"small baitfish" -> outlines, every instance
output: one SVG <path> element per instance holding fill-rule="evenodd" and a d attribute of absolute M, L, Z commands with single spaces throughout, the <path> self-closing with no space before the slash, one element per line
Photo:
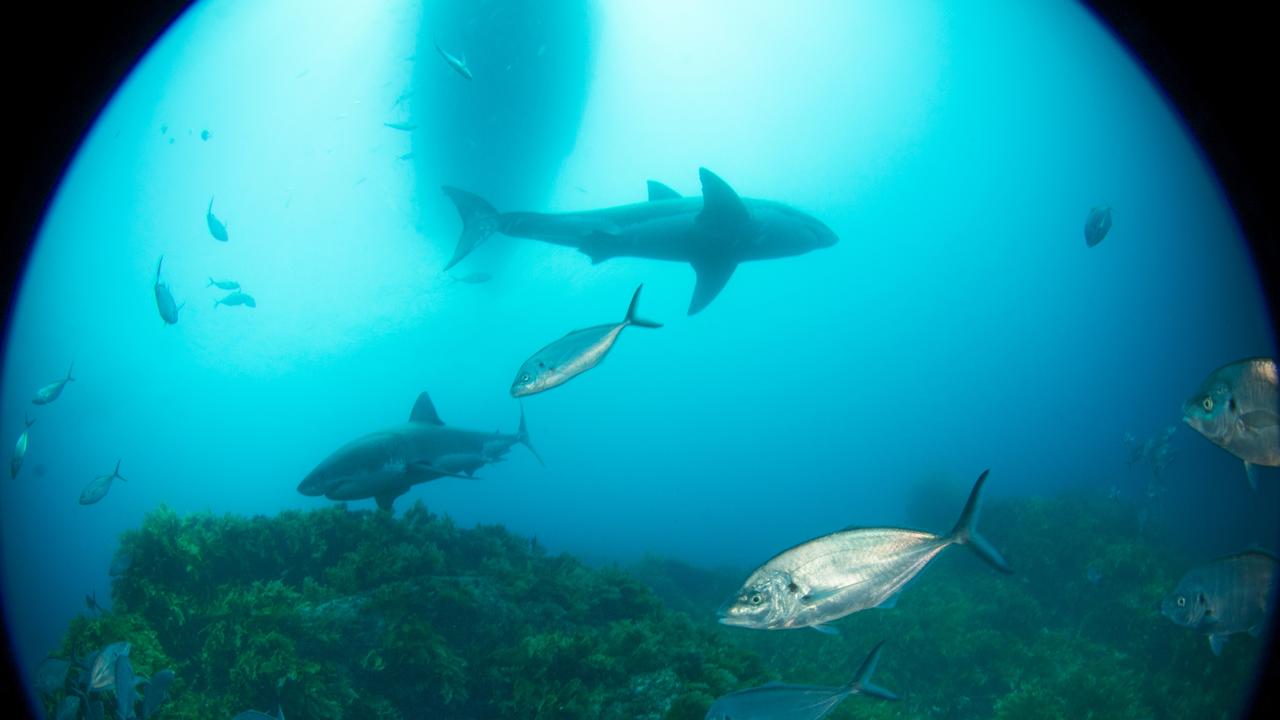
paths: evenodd
<path fill-rule="evenodd" d="M 1215 560 L 1191 570 L 1184 575 L 1173 592 L 1162 601 L 1161 613 L 1176 624 L 1206 633 L 1213 653 L 1219 655 L 1228 636 L 1242 631 L 1257 636 L 1264 627 L 1275 601 L 1277 558 L 1261 551 L 1249 551 Z"/>
<path fill-rule="evenodd" d="M 16 478 L 19 473 L 24 461 L 29 445 L 29 428 L 36 422 L 28 417 L 24 417 L 25 427 L 15 444 L 14 451 L 11 460 L 11 478 Z"/>
<path fill-rule="evenodd" d="M 176 304 L 168 284 L 161 281 L 160 277 L 163 260 L 163 255 L 161 255 L 157 265 L 154 289 L 158 311 L 164 322 L 171 325 L 178 323 L 178 313 L 182 306 Z"/>
<path fill-rule="evenodd" d="M 207 287 L 216 287 L 225 290 L 239 290 L 241 286 L 239 282 L 232 280 L 216 280 L 209 276 L 209 281 Z"/>
<path fill-rule="evenodd" d="M 1231 363 L 1215 370 L 1202 382 L 1198 390 L 1183 405 L 1184 422 L 1215 444 L 1243 460 L 1250 485 L 1257 488 L 1252 465 L 1280 466 L 1280 396 L 1276 363 L 1272 358 L 1256 357 Z"/>
<path fill-rule="evenodd" d="M 249 294 L 237 290 L 230 293 L 224 297 L 215 301 L 214 305 L 215 309 L 219 305 L 225 305 L 229 306 L 242 305 L 252 308 L 256 307 L 256 300 Z"/>
<path fill-rule="evenodd" d="M 435 48 L 446 64 L 456 72 L 460 76 L 467 80 L 473 80 L 473 75 L 468 66 L 465 57 L 458 57 L 442 49 L 438 42 L 434 42 Z"/>
<path fill-rule="evenodd" d="M 208 207 L 206 217 L 207 224 L 212 236 L 218 241 L 227 242 L 229 237 L 226 223 L 220 220 L 213 214 L 212 209 L 214 199 L 212 195 Z"/>
<path fill-rule="evenodd" d="M 42 405 L 48 404 L 58 399 L 68 383 L 75 380 L 72 376 L 72 371 L 75 363 L 71 364 L 65 377 L 55 382 L 49 384 L 39 389 L 36 393 L 32 400 L 33 404 Z"/>
<path fill-rule="evenodd" d="M 846 698 L 855 693 L 888 700 L 898 700 L 897 695 L 870 682 L 884 641 L 880 641 L 865 659 L 851 682 L 846 685 L 833 687 L 785 684 L 776 682 L 722 696 L 713 703 L 704 720 L 817 720 L 827 715 Z"/>
<path fill-rule="evenodd" d="M 108 492 L 114 479 L 119 479 L 126 482 L 128 480 L 119 474 L 120 461 L 118 460 L 117 464 L 113 473 L 107 476 L 101 476 L 94 479 L 85 487 L 80 496 L 79 503 L 83 505 L 88 505 L 96 503 L 103 499 Z"/>
<path fill-rule="evenodd" d="M 636 314 L 639 296 L 643 285 L 639 285 L 634 293 L 625 318 L 621 322 L 604 324 L 573 331 L 562 338 L 544 347 L 523 363 L 510 389 L 511 396 L 521 397 L 544 391 L 559 386 L 599 364 L 612 348 L 622 330 L 631 325 L 648 328 L 659 328 L 662 324 L 639 318 Z"/>
<path fill-rule="evenodd" d="M 810 540 L 777 555 L 749 576 L 740 589 L 717 611 L 722 624 L 760 629 L 778 629 L 810 627 L 826 632 L 836 632 L 823 624 L 867 608 L 894 606 L 897 593 L 942 551 L 953 544 L 966 544 L 984 560 L 1001 572 L 1012 572 L 1000 553 L 975 531 L 981 490 L 990 470 L 979 475 L 956 526 L 946 535 L 896 528 L 852 528 Z"/>
<path fill-rule="evenodd" d="M 1086 220 L 1084 227 L 1084 236 L 1088 247 L 1093 247 L 1099 244 L 1106 236 L 1112 225 L 1112 209 L 1108 206 L 1104 205 L 1092 208 Z"/>

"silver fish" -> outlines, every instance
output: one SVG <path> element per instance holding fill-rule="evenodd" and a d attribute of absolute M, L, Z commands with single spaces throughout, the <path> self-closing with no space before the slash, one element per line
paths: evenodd
<path fill-rule="evenodd" d="M 214 199 L 212 195 L 208 207 L 206 217 L 207 224 L 212 235 L 217 241 L 227 242 L 229 238 L 227 226 L 225 222 L 221 221 L 213 214 L 212 209 Z"/>
<path fill-rule="evenodd" d="M 252 308 L 256 307 L 256 300 L 249 294 L 237 290 L 230 293 L 223 298 L 215 301 L 214 305 L 215 309 L 219 304 L 228 306 L 243 305 Z"/>
<path fill-rule="evenodd" d="M 34 680 L 36 691 L 42 694 L 49 695 L 64 690 L 70 664 L 68 660 L 57 658 L 45 658 L 37 668 Z"/>
<path fill-rule="evenodd" d="M 1103 205 L 1091 209 L 1084 226 L 1084 236 L 1088 247 L 1093 247 L 1099 244 L 1106 236 L 1112 225 L 1112 210 L 1109 206 Z"/>
<path fill-rule="evenodd" d="M 164 701 L 167 697 L 168 688 L 174 677 L 174 672 L 170 669 L 165 669 L 154 674 L 147 685 L 143 705 L 143 719 L 148 720 Z"/>
<path fill-rule="evenodd" d="M 1204 380 L 1197 391 L 1183 405 L 1183 420 L 1207 439 L 1243 460 L 1250 485 L 1257 488 L 1252 465 L 1280 466 L 1280 396 L 1276 363 L 1272 358 L 1256 357 L 1231 363 L 1215 370 Z"/>
<path fill-rule="evenodd" d="M 465 57 L 460 58 L 449 53 L 441 48 L 437 41 L 433 40 L 435 48 L 446 63 L 450 67 L 462 77 L 467 80 L 473 80 L 473 75 L 466 63 Z"/>
<path fill-rule="evenodd" d="M 84 488 L 79 499 L 79 503 L 83 505 L 88 505 L 96 503 L 105 497 L 109 490 L 114 479 L 119 479 L 126 482 L 128 480 L 119 474 L 120 461 L 118 460 L 115 469 L 111 475 L 97 477 Z"/>
<path fill-rule="evenodd" d="M 898 700 L 897 695 L 870 682 L 884 641 L 876 645 L 863 662 L 853 680 L 848 685 L 833 687 L 784 684 L 776 682 L 722 696 L 715 701 L 706 714 L 705 720 L 817 720 L 825 716 L 850 695 L 861 694 L 888 700 Z"/>
<path fill-rule="evenodd" d="M 135 706 L 137 699 L 135 679 L 127 652 L 117 656 L 115 667 L 115 692 L 117 703 L 117 720 L 135 720 Z"/>
<path fill-rule="evenodd" d="M 237 281 L 229 280 L 224 280 L 218 281 L 209 276 L 209 281 L 207 287 L 216 287 L 225 290 L 239 290 L 241 286 Z"/>
<path fill-rule="evenodd" d="M 168 285 L 160 280 L 161 269 L 163 261 L 163 256 L 161 254 L 157 267 L 154 289 L 158 311 L 164 322 L 171 325 L 178 323 L 178 313 L 182 306 L 176 304 Z"/>
<path fill-rule="evenodd" d="M 639 295 L 643 285 L 639 285 L 634 294 L 625 317 L 621 322 L 604 324 L 573 331 L 562 338 L 542 348 L 522 364 L 510 389 L 511 396 L 521 397 L 544 391 L 559 386 L 600 363 L 611 349 L 623 329 L 631 325 L 649 328 L 660 328 L 661 324 L 639 318 L 636 314 Z"/>
<path fill-rule="evenodd" d="M 115 682 L 116 658 L 128 655 L 130 648 L 130 643 L 122 641 L 107 646 L 94 655 L 89 665 L 88 690 L 92 691 L 96 690 L 113 689 Z"/>
<path fill-rule="evenodd" d="M 835 632 L 824 624 L 866 608 L 894 606 L 897 593 L 943 550 L 954 544 L 965 544 L 1000 572 L 1012 572 L 1000 553 L 975 531 L 981 490 L 990 470 L 979 475 L 956 526 L 946 535 L 896 528 L 853 528 L 818 537 L 780 553 L 751 574 L 740 589 L 717 611 L 722 624 L 761 629 L 811 627 L 826 632 Z"/>
<path fill-rule="evenodd" d="M 23 431 L 15 444 L 14 451 L 11 461 L 11 478 L 15 478 L 19 473 L 29 446 L 29 429 L 35 422 L 28 417 L 24 417 L 25 426 Z"/>
<path fill-rule="evenodd" d="M 63 379 L 47 385 L 38 390 L 32 400 L 33 404 L 44 405 L 52 402 L 59 397 L 68 383 L 76 379 L 71 376 L 74 363 L 69 367 L 67 375 Z"/>
<path fill-rule="evenodd" d="M 1277 557 L 1258 551 L 1250 551 L 1215 560 L 1191 570 L 1181 579 L 1173 592 L 1162 601 L 1161 613 L 1176 624 L 1206 633 L 1213 653 L 1219 655 L 1228 635 L 1245 631 L 1257 637 L 1274 607 Z"/>

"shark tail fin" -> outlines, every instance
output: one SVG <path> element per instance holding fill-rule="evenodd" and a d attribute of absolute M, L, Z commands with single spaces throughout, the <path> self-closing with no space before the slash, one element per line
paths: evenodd
<path fill-rule="evenodd" d="M 517 434 L 517 442 L 525 446 L 534 456 L 543 467 L 545 467 L 545 463 L 530 441 L 527 425 L 523 408 L 523 404 L 521 404 L 521 412 Z"/>
<path fill-rule="evenodd" d="M 477 195 L 451 186 L 442 186 L 442 190 L 453 202 L 463 223 L 463 227 L 453 255 L 444 269 L 449 270 L 467 256 L 473 249 L 481 244 L 497 230 L 499 213 L 492 205 Z"/>
<path fill-rule="evenodd" d="M 69 367 L 68 372 L 66 376 L 66 381 L 73 381 L 76 379 L 71 375 L 74 367 L 74 363 L 73 361 Z"/>
<path fill-rule="evenodd" d="M 661 328 L 663 324 L 641 318 L 637 314 L 639 296 L 644 284 L 640 284 L 636 289 L 631 300 L 624 322 L 627 324 L 648 328 Z"/>
<path fill-rule="evenodd" d="M 898 695 L 882 687 L 876 685 L 871 682 L 871 677 L 875 670 L 884 641 L 882 640 L 870 651 L 859 668 L 854 678 L 848 687 L 852 692 L 888 700 L 899 700 Z"/>
<path fill-rule="evenodd" d="M 163 253 L 159 258 L 157 266 L 155 283 L 158 284 L 160 281 L 160 277 L 163 260 Z"/>
<path fill-rule="evenodd" d="M 209 281 L 206 287 L 211 287 L 216 283 L 210 275 L 209 280 Z"/>
<path fill-rule="evenodd" d="M 997 570 L 1012 574 L 1012 570 L 998 550 L 977 532 L 976 525 L 981 491 L 990 469 L 983 471 L 975 483 L 960 517 L 948 538 L 950 542 L 967 545 L 980 557 Z"/>

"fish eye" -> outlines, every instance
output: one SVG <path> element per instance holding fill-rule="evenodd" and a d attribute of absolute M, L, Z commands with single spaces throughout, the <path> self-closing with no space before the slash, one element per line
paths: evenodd
<path fill-rule="evenodd" d="M 1186 603 L 1186 598 L 1183 596 L 1178 596 L 1176 603 L 1179 608 L 1185 607 Z"/>
<path fill-rule="evenodd" d="M 529 382 L 531 380 L 531 376 L 527 373 L 523 373 L 520 378 L 520 382 L 525 383 Z"/>
<path fill-rule="evenodd" d="M 1206 412 L 1210 412 L 1213 410 L 1214 404 L 1212 397 L 1206 396 L 1202 402 L 1202 406 Z"/>
<path fill-rule="evenodd" d="M 750 600 L 751 604 L 755 605 L 759 605 L 762 601 L 761 595 L 757 593 L 751 596 Z"/>

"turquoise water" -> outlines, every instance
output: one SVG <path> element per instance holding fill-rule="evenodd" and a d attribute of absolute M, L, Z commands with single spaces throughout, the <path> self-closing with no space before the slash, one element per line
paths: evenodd
<path fill-rule="evenodd" d="M 56 194 L 16 297 L 5 357 L 0 437 L 17 438 L 26 413 L 36 418 L 22 472 L 3 487 L 4 597 L 19 663 L 30 672 L 61 643 L 87 592 L 114 607 L 108 568 L 123 536 L 162 504 L 174 512 L 253 515 L 328 508 L 333 501 L 298 494 L 298 481 L 348 439 L 404 421 L 423 390 L 449 426 L 514 433 L 522 407 L 545 468 L 520 446 L 473 481 L 448 478 L 415 486 L 396 503 L 400 513 L 417 500 L 462 528 L 495 523 L 553 553 L 630 567 L 648 554 L 741 577 L 780 550 L 851 524 L 949 528 L 971 480 L 989 466 L 992 502 L 1049 502 L 1066 495 L 1108 502 L 1065 504 L 1075 512 L 1104 513 L 1163 568 L 1185 568 L 1256 545 L 1275 551 L 1279 472 L 1262 467 L 1253 493 L 1237 460 L 1181 424 L 1181 404 L 1214 367 L 1275 349 L 1254 267 L 1215 176 L 1160 91 L 1088 11 L 1068 4 L 780 3 L 563 3 L 541 14 L 522 4 L 198 3 L 145 56 L 94 125 Z M 465 187 L 505 211 L 577 211 L 641 201 L 650 178 L 697 197 L 699 166 L 712 170 L 743 196 L 780 201 L 822 220 L 840 242 L 796 257 L 744 263 L 705 311 L 685 315 L 695 278 L 688 264 L 622 257 L 594 265 L 574 248 L 497 236 L 446 274 L 461 224 L 440 185 Z M 621 319 L 638 283 L 644 316 L 666 324 L 659 330 L 627 329 L 604 364 L 565 385 L 516 403 L 507 392 L 518 367 L 534 351 L 571 330 Z M 692 591 L 663 595 L 716 637 L 760 658 L 759 673 L 791 682 L 840 682 L 781 655 L 789 635 L 714 626 L 715 605 Z M 1125 432 L 1143 438 L 1177 425 L 1159 503 L 1146 502 L 1147 469 L 1126 467 Z M 986 567 L 961 556 L 948 571 L 926 571 L 912 591 L 956 574 L 1000 592 Z M 151 288 L 158 257 L 181 310 L 176 326 L 161 322 Z M 209 276 L 239 280 L 257 307 L 215 307 Z M 1082 226 L 1092 206 L 1114 207 L 1114 227 L 1098 247 L 1086 248 Z M 81 489 L 120 460 L 123 477 L 97 505 L 77 504 Z M 1036 578 L 1038 591 L 1080 577 L 1100 549 Z M 29 397 L 75 362 L 74 380 L 55 403 L 34 407 Z M 1157 630 L 1214 660 L 1202 638 L 1151 611 Z M 474 79 L 465 81 L 436 55 L 431 41 L 466 56 Z M 214 240 L 204 218 L 211 196 L 230 241 Z M 1239 635 L 1227 650 L 1256 653 L 1262 642 Z M 859 614 L 840 623 L 859 640 L 868 621 Z M 473 271 L 494 276 L 482 285 L 451 281 Z M 904 693 L 921 683 L 902 671 L 892 677 Z M 1040 539 L 1004 537 L 1006 545 L 1035 549 Z M 454 716 L 498 716 L 477 705 Z M 1251 655 L 1232 664 L 1241 683 Z"/>

